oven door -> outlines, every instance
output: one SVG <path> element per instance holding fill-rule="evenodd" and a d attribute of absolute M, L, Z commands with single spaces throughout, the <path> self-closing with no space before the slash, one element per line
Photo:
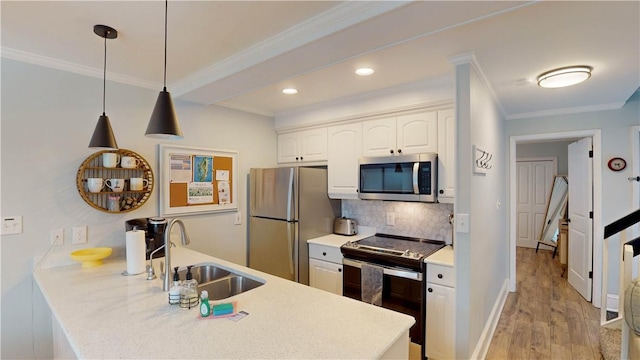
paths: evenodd
<path fill-rule="evenodd" d="M 410 330 L 410 337 L 412 342 L 422 345 L 424 329 L 423 321 L 424 317 L 424 290 L 422 285 L 423 273 L 418 272 L 401 268 L 385 267 L 381 266 L 383 270 L 382 299 L 382 307 L 403 313 L 414 317 L 416 322 Z M 362 264 L 366 264 L 378 266 L 380 265 L 345 258 L 343 260 L 343 295 L 357 300 L 362 301 L 362 283 L 361 270 Z"/>

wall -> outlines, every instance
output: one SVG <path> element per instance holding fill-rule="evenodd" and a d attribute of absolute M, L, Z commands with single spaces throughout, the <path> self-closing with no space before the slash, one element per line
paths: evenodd
<path fill-rule="evenodd" d="M 24 234 L 1 236 L 2 276 L 1 325 L 2 358 L 51 358 L 50 313 L 42 306 L 33 306 L 33 302 L 41 304 L 43 299 L 31 276 L 32 259 L 49 251 L 49 233 L 51 229 L 65 228 L 65 245 L 54 248 L 50 252 L 65 254 L 82 247 L 109 246 L 122 249 L 124 245 L 124 221 L 132 218 L 156 216 L 158 212 L 158 187 L 146 204 L 131 213 L 109 214 L 94 210 L 79 197 L 75 182 L 77 169 L 85 158 L 96 151 L 87 147 L 102 107 L 102 80 L 2 59 L 1 70 L 2 117 L 1 148 L 1 216 L 23 215 Z M 174 145 L 195 146 L 239 151 L 239 205 L 242 216 L 246 220 L 247 206 L 246 193 L 249 168 L 276 166 L 276 138 L 271 118 L 213 106 L 206 107 L 174 100 L 185 138 L 179 141 L 163 141 Z M 159 141 L 143 136 L 158 92 L 107 82 L 106 112 L 110 119 L 119 147 L 139 152 L 152 166 L 157 179 L 158 174 L 156 151 Z M 191 248 L 243 265 L 246 260 L 246 221 L 240 226 L 234 224 L 234 213 L 182 217 L 192 240 Z M 89 241 L 85 246 L 71 245 L 71 227 L 87 224 Z"/>
<path fill-rule="evenodd" d="M 601 152 L 602 164 L 602 207 L 593 210 L 602 214 L 603 226 L 635 210 L 632 200 L 632 191 L 634 184 L 626 179 L 637 174 L 632 173 L 631 166 L 620 172 L 609 171 L 606 166 L 610 158 L 618 156 L 625 158 L 631 165 L 632 153 L 630 127 L 640 125 L 640 90 L 635 92 L 621 109 L 617 110 L 599 111 L 507 121 L 505 129 L 507 137 L 519 135 L 542 134 L 572 131 L 600 129 L 602 144 Z M 608 241 L 608 263 L 607 294 L 618 294 L 619 236 L 613 236 Z M 595 294 L 598 298 L 601 294 Z"/>
<path fill-rule="evenodd" d="M 367 200 L 342 200 L 342 216 L 358 219 L 358 225 L 375 227 L 378 233 L 415 237 L 425 239 L 442 240 L 451 243 L 452 233 L 452 227 L 449 222 L 449 214 L 453 214 L 453 204 L 437 204 L 425 203 Z M 387 226 L 387 213 L 392 213 L 395 218 L 395 225 Z"/>
<path fill-rule="evenodd" d="M 463 214 L 469 214 L 469 233 L 456 232 L 454 249 L 456 273 L 456 358 L 462 359 L 478 357 L 482 347 L 488 345 L 486 325 L 501 315 L 497 310 L 501 297 L 506 294 L 508 274 L 508 244 L 506 220 L 507 201 L 506 182 L 507 177 L 504 132 L 504 120 L 499 110 L 474 56 L 462 56 L 456 66 L 456 155 L 456 196 L 455 200 L 456 218 Z M 473 173 L 474 158 L 471 145 L 475 145 L 492 154 L 492 167 L 484 174 Z"/>
<path fill-rule="evenodd" d="M 523 144 L 517 144 L 516 149 L 518 159 L 526 158 L 547 157 L 553 157 L 557 158 L 558 171 L 558 175 L 568 175 L 568 146 L 572 141 L 555 141 L 553 142 L 527 143 Z"/>

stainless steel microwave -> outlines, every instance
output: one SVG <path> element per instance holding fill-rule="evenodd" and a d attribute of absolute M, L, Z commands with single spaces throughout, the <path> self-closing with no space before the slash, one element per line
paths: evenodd
<path fill-rule="evenodd" d="M 424 153 L 423 154 L 377 157 L 361 157 L 359 163 L 359 199 L 429 202 L 436 202 L 437 182 L 437 153 Z"/>

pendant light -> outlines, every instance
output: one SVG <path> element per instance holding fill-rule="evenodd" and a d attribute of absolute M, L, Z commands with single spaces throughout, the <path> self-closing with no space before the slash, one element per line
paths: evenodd
<path fill-rule="evenodd" d="M 103 112 L 98 121 L 88 147 L 90 148 L 94 148 L 117 149 L 118 147 L 110 123 L 108 116 L 106 116 L 105 111 L 106 83 L 106 39 L 113 39 L 117 38 L 117 31 L 109 26 L 103 25 L 94 25 L 94 33 L 104 39 L 104 56 L 103 79 Z"/>
<path fill-rule="evenodd" d="M 178 119 L 174 109 L 173 103 L 169 92 L 167 92 L 166 85 L 167 51 L 167 24 L 168 0 L 165 0 L 165 39 L 164 62 L 164 88 L 159 94 L 148 125 L 145 135 L 149 137 L 174 140 L 183 138 Z"/>

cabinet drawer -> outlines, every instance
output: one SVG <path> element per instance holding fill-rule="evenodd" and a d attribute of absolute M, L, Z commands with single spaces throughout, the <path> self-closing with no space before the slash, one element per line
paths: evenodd
<path fill-rule="evenodd" d="M 438 284 L 451 287 L 455 287 L 455 272 L 453 267 L 444 266 L 435 264 L 427 264 L 427 282 L 432 283 Z"/>
<path fill-rule="evenodd" d="M 332 263 L 342 264 L 342 254 L 339 247 L 335 247 L 316 244 L 309 244 L 309 257 L 325 261 L 334 262 Z"/>

